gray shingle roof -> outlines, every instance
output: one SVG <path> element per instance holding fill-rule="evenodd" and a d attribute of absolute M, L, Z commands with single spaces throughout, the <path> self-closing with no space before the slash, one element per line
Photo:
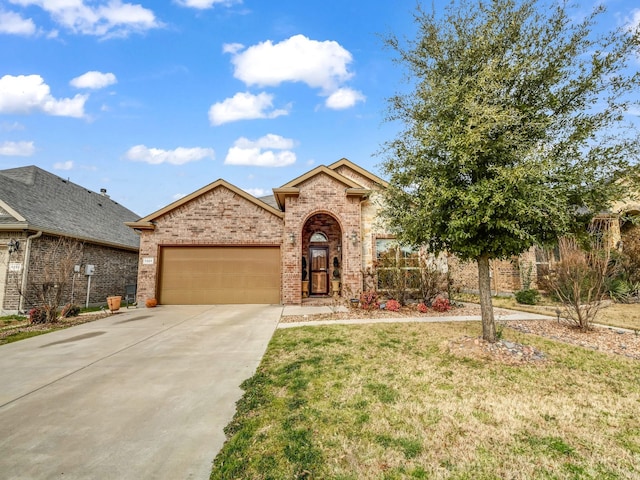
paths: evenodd
<path fill-rule="evenodd" d="M 100 243 L 129 248 L 139 248 L 139 237 L 123 223 L 138 220 L 139 216 L 111 199 L 105 195 L 94 192 L 34 166 L 0 170 L 0 200 L 26 220 L 19 222 L 0 208 L 0 228 L 10 228 L 10 224 L 17 224 L 30 230 L 42 230 L 47 233 L 55 233 Z"/>
<path fill-rule="evenodd" d="M 274 195 L 270 195 L 266 196 L 258 197 L 258 199 L 276 209 L 281 210 L 276 200 Z"/>

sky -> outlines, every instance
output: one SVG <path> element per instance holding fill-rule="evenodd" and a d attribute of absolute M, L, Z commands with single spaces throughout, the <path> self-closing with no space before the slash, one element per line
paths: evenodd
<path fill-rule="evenodd" d="M 385 121 L 388 97 L 407 88 L 401 68 L 392 61 L 394 54 L 384 47 L 381 37 L 391 33 L 411 39 L 415 34 L 415 0 L 326 0 L 322 1 L 264 0 L 0 0 L 0 169 L 35 165 L 98 193 L 104 187 L 111 198 L 143 217 L 221 178 L 259 197 L 320 165 L 328 165 L 344 157 L 380 176 L 381 157 L 375 154 L 402 126 Z M 636 0 L 606 0 L 607 12 L 595 29 L 604 30 L 640 23 L 640 6 Z M 433 0 L 437 13 L 449 2 Z M 593 4 L 581 1 L 586 13 Z"/>

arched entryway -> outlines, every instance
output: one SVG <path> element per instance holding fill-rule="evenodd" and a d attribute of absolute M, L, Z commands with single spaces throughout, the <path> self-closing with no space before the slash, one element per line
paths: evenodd
<path fill-rule="evenodd" d="M 338 222 L 332 215 L 325 213 L 318 213 L 313 215 L 306 221 L 302 230 L 302 254 L 303 260 L 302 264 L 307 273 L 303 273 L 303 282 L 309 282 L 303 285 L 304 296 L 320 297 L 340 294 L 340 288 L 342 269 L 342 231 Z"/>

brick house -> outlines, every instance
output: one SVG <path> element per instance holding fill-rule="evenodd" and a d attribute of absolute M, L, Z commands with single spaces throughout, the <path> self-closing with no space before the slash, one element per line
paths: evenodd
<path fill-rule="evenodd" d="M 138 273 L 138 301 L 154 298 L 165 304 L 268 303 L 301 304 L 304 288 L 311 296 L 356 295 L 362 291 L 364 269 L 374 262 L 376 235 L 388 238 L 376 225 L 376 192 L 386 185 L 385 181 L 346 159 L 342 159 L 328 166 L 319 166 L 278 188 L 273 188 L 274 196 L 256 198 L 223 180 L 218 180 L 183 198 L 137 221 L 126 224 L 140 234 L 140 259 Z"/>
<path fill-rule="evenodd" d="M 347 298 L 356 297 L 365 289 L 375 288 L 375 282 L 369 274 L 393 237 L 386 232 L 378 217 L 380 192 L 388 183 L 345 158 L 327 166 L 319 166 L 273 190 L 273 196 L 257 198 L 220 179 L 141 219 L 126 224 L 140 234 L 140 258 L 138 268 L 138 301 L 154 298 L 165 304 L 269 303 L 300 304 L 305 296 L 318 297 L 337 295 Z M 512 292 L 521 289 L 520 269 L 524 265 L 533 265 L 533 283 L 535 287 L 535 267 L 547 261 L 535 248 L 518 258 L 492 262 L 493 293 Z M 439 264 L 450 271 L 454 286 L 462 290 L 477 290 L 477 267 L 474 262 L 462 263 L 452 256 L 445 256 Z"/>
<path fill-rule="evenodd" d="M 23 312 L 32 307 L 36 297 L 34 291 L 45 281 L 46 269 L 57 269 L 62 259 L 56 249 L 61 238 L 77 241 L 78 255 L 74 256 L 75 269 L 62 301 L 80 304 L 104 304 L 108 295 L 125 293 L 125 285 L 136 283 L 139 243 L 139 237 L 123 223 L 140 217 L 108 197 L 106 190 L 96 193 L 34 166 L 0 170 L 0 312 L 4 314 Z M 86 275 L 88 268 L 93 270 L 93 275 Z"/>

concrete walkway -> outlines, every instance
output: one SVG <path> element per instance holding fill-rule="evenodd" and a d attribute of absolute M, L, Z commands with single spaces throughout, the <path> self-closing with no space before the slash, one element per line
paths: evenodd
<path fill-rule="evenodd" d="M 0 347 L 0 478 L 5 479 L 208 479 L 213 459 L 225 441 L 223 430 L 233 416 L 236 402 L 241 396 L 240 383 L 255 372 L 282 313 L 282 306 L 233 305 L 229 306 L 165 306 L 154 309 L 129 310 L 111 317 Z"/>
<path fill-rule="evenodd" d="M 477 315 L 471 316 L 451 316 L 429 317 L 402 317 L 390 318 L 392 317 L 364 319 L 360 318 L 354 319 L 321 320 L 290 323 L 280 323 L 277 328 L 281 329 L 308 326 L 321 325 L 344 324 L 348 325 L 357 324 L 398 323 L 422 323 L 455 322 L 480 321 L 481 317 Z M 284 306 L 282 316 L 327 314 L 333 313 L 332 307 L 326 306 Z M 512 313 L 505 315 L 496 316 L 496 321 L 515 321 L 538 320 L 553 320 L 556 318 L 550 316 L 514 310 L 507 310 Z M 346 307 L 340 306 L 335 312 L 349 312 Z"/>

